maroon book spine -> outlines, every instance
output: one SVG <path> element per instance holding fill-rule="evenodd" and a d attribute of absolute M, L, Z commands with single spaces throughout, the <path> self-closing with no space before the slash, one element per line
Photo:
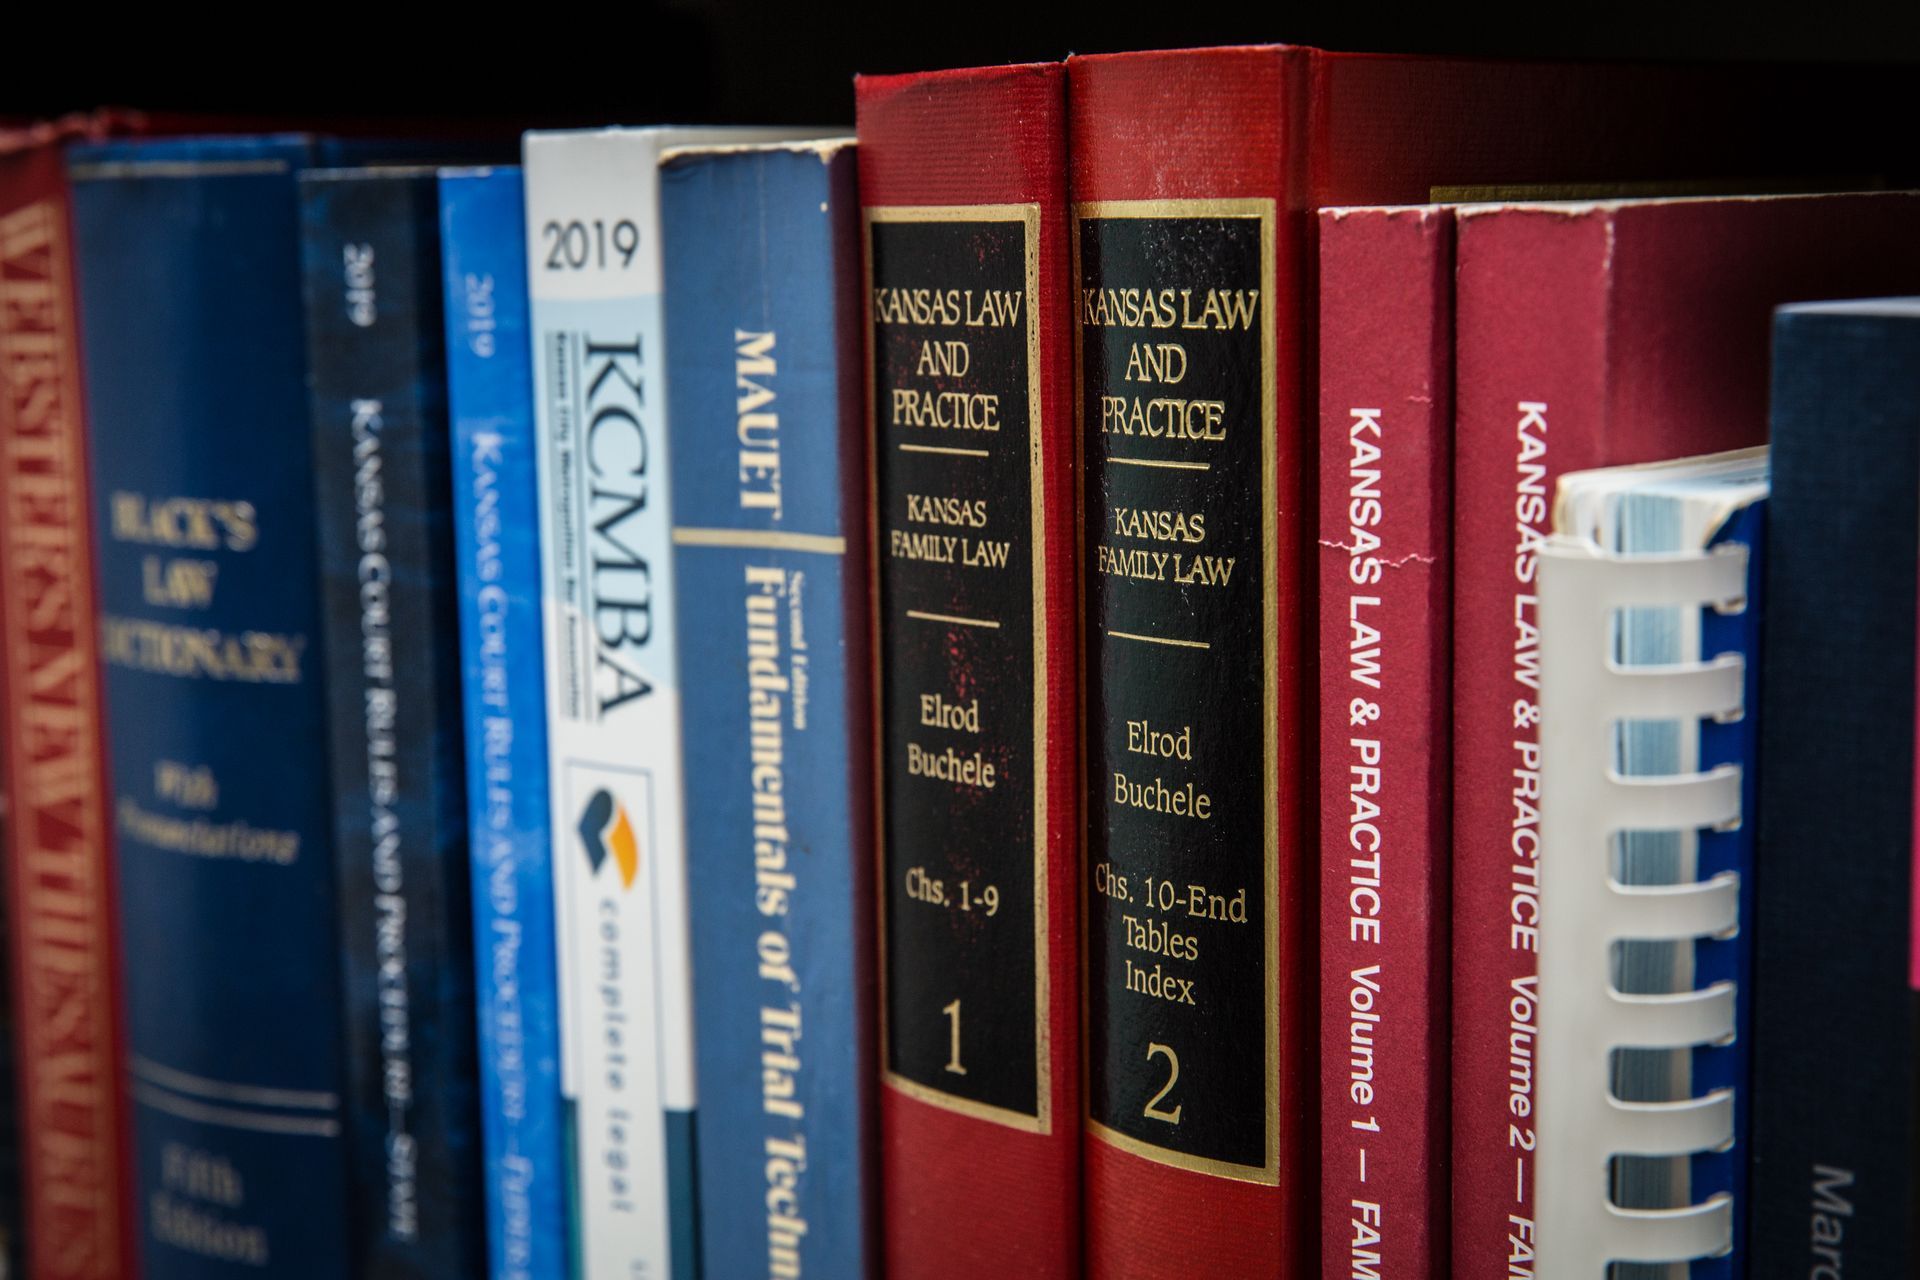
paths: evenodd
<path fill-rule="evenodd" d="M 1446 1264 L 1448 1177 L 1449 609 L 1452 494 L 1453 216 L 1442 206 L 1326 210 L 1320 213 L 1319 388 L 1321 1179 L 1322 1277 L 1443 1274 Z"/>
<path fill-rule="evenodd" d="M 1453 1261 L 1456 1274 L 1533 1277 L 1534 1048 L 1538 1023 L 1538 638 L 1535 587 L 1539 547 L 1548 532 L 1554 483 L 1560 473 L 1629 459 L 1607 456 L 1602 429 L 1606 406 L 1609 218 L 1535 211 L 1504 216 L 1464 215 L 1458 235 L 1456 500 L 1453 1050 Z M 1746 436 L 1728 445 L 1749 443 L 1765 434 L 1763 413 Z M 1671 453 L 1703 452 L 1676 433 Z"/>
<path fill-rule="evenodd" d="M 883 1250 L 887 1274 L 898 1280 L 964 1280 L 991 1275 L 1070 1280 L 1080 1274 L 1078 832 L 1078 637 L 1067 283 L 1064 68 L 1047 64 L 858 79 L 856 93 L 867 283 L 876 574 L 876 732 L 881 993 Z"/>
<path fill-rule="evenodd" d="M 1453 1023 L 1453 1274 L 1534 1278 L 1535 1049 L 1541 993 L 1538 986 L 1539 710 L 1536 572 L 1557 478 L 1568 471 L 1646 462 L 1764 443 L 1770 310 L 1786 301 L 1906 292 L 1919 287 L 1920 197 L 1891 194 L 1480 207 L 1460 212 L 1456 232 Z"/>
<path fill-rule="evenodd" d="M 60 142 L 75 132 L 98 132 L 106 122 L 91 121 L 0 142 L 0 689 L 8 802 L 7 879 L 20 1084 L 28 1273 L 39 1280 L 124 1280 L 135 1273 L 128 1108 L 124 1089 L 112 826 L 106 782 L 95 604 L 94 557 L 67 192 Z"/>

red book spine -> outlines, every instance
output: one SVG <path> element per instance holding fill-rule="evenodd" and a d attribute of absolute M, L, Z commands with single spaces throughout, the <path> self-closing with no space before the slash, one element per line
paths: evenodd
<path fill-rule="evenodd" d="M 1911 250 L 1920 199 L 1892 194 L 1487 208 L 1461 212 L 1456 231 L 1453 1026 L 1453 1258 L 1455 1275 L 1534 1277 L 1533 1183 L 1538 925 L 1538 639 L 1534 578 L 1557 478 L 1570 470 L 1641 463 L 1763 443 L 1766 431 L 1767 347 L 1771 307 L 1788 300 L 1898 293 L 1920 285 L 1920 267 Z"/>
<path fill-rule="evenodd" d="M 1458 229 L 1455 589 L 1454 613 L 1453 1270 L 1459 1276 L 1533 1277 L 1534 1046 L 1538 1021 L 1538 641 L 1534 579 L 1558 475 L 1605 462 L 1602 427 L 1607 409 L 1608 220 L 1537 212 L 1495 217 L 1462 214 Z"/>
<path fill-rule="evenodd" d="M 1452 213 L 1443 207 L 1324 210 L 1320 215 L 1320 651 L 1321 1227 L 1323 1280 L 1370 1274 L 1432 1276 L 1446 1272 L 1448 1213 L 1449 642 L 1452 487 Z"/>
<path fill-rule="evenodd" d="M 858 79 L 856 89 L 867 286 L 874 476 L 882 1094 L 881 1155 L 885 1271 L 900 1280 L 1014 1276 L 1067 1280 L 1080 1274 L 1078 924 L 1078 631 L 1067 295 L 1064 68 L 1054 64 Z"/>
<path fill-rule="evenodd" d="M 8 804 L 7 885 L 21 1098 L 28 1274 L 41 1280 L 123 1280 L 135 1273 L 128 1111 L 123 1089 L 112 828 L 107 796 L 95 609 L 94 560 L 67 195 L 61 151 L 51 132 L 32 145 L 0 150 L 0 652 Z"/>
<path fill-rule="evenodd" d="M 1304 778 L 1309 655 L 1303 641 L 1313 593 L 1303 504 L 1308 433 L 1301 379 L 1306 327 L 1304 170 L 1308 51 L 1253 48 L 1077 58 L 1069 62 L 1085 586 L 1088 827 L 1086 852 L 1087 1268 L 1092 1277 L 1309 1276 L 1315 1259 L 1313 876 Z"/>

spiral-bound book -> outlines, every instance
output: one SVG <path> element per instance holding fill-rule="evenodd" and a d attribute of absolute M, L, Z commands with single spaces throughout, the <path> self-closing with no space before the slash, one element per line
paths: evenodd
<path fill-rule="evenodd" d="M 1538 581 L 1541 650 L 1539 1040 L 1535 1063 L 1538 1274 L 1573 1280 L 1723 1280 L 1745 1274 L 1737 1242 L 1745 1197 L 1749 992 L 1762 532 L 1770 469 L 1764 448 L 1670 462 L 1578 472 L 1563 476 Z"/>

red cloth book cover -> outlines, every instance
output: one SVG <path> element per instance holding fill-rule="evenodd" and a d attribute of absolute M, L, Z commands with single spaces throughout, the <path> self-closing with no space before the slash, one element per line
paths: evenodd
<path fill-rule="evenodd" d="M 1444 1270 L 1447 1238 L 1448 888 L 1452 466 L 1453 216 L 1449 207 L 1324 209 L 1319 215 L 1319 366 L 1320 926 L 1321 1231 L 1323 1280 L 1343 1280 L 1355 1274 L 1428 1275 Z"/>
<path fill-rule="evenodd" d="M 1304 1276 L 1314 1253 L 1308 1215 L 1317 1198 L 1314 1128 L 1312 861 L 1307 855 L 1304 610 L 1312 597 L 1302 543 L 1308 433 L 1303 430 L 1304 126 L 1312 53 L 1302 49 L 1252 49 L 1072 59 L 1069 120 L 1083 480 L 1087 808 L 1086 886 L 1087 1268 L 1091 1277 Z"/>
<path fill-rule="evenodd" d="M 1568 471 L 1653 461 L 1765 443 L 1768 345 L 1772 307 L 1787 301 L 1905 292 L 1920 287 L 1920 196 L 1884 194 L 1477 207 L 1461 210 L 1457 225 L 1454 675 L 1454 1275 L 1534 1277 L 1533 1161 L 1538 1009 L 1538 637 L 1534 579 L 1557 479 Z"/>
<path fill-rule="evenodd" d="M 876 719 L 882 1018 L 881 1172 L 885 1271 L 904 1280 L 1013 1276 L 1058 1280 L 1079 1275 L 1078 625 L 1066 282 L 1064 68 L 1051 64 L 858 79 L 856 89 L 872 405 L 878 680 Z"/>
<path fill-rule="evenodd" d="M 140 126 L 139 119 L 101 115 L 0 134 L 0 639 L 0 703 L 4 708 L 9 933 L 19 1071 L 27 1274 L 40 1280 L 123 1280 L 135 1273 L 128 1110 L 123 1081 L 123 1028 L 119 997 L 112 817 L 107 800 L 95 608 L 94 555 L 63 143 Z"/>
<path fill-rule="evenodd" d="M 1078 400 L 1083 457 L 1087 845 L 1084 857 L 1087 1267 L 1096 1278 L 1193 1274 L 1309 1276 L 1318 1266 L 1318 844 L 1316 608 L 1314 207 L 1427 201 L 1437 186 L 1725 178 L 1793 171 L 1866 173 L 1877 149 L 1846 121 L 1897 107 L 1897 77 L 1805 74 L 1789 96 L 1761 70 L 1552 65 L 1333 54 L 1285 46 L 1086 56 L 1069 59 L 1069 126 Z"/>

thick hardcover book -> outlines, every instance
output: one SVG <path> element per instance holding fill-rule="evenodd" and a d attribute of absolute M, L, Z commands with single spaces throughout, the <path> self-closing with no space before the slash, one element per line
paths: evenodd
<path fill-rule="evenodd" d="M 10 1121 L 19 1101 L 5 1258 L 41 1280 L 119 1280 L 135 1269 L 129 1117 L 125 1089 L 111 815 L 106 774 L 95 587 L 95 559 L 81 383 L 80 346 L 64 144 L 113 131 L 114 120 L 92 119 L 0 139 L 0 680 L 7 806 L 6 961 L 10 994 L 5 1055 L 18 1072 L 0 1095 Z"/>
<path fill-rule="evenodd" d="M 295 173 L 312 159 L 313 145 L 297 138 L 91 145 L 72 152 L 73 212 L 99 554 L 100 621 L 118 857 L 143 1274 L 151 1279 L 272 1274 L 342 1280 L 347 1274 L 342 1038 L 326 715 Z"/>
<path fill-rule="evenodd" d="M 1064 69 L 1056 64 L 858 79 L 856 87 L 867 283 L 878 669 L 876 732 L 881 989 L 882 1173 L 886 1272 L 911 1279 L 1013 1274 L 1056 1280 L 1080 1274 L 1077 687 L 1072 423 L 1069 411 Z"/>
<path fill-rule="evenodd" d="M 1441 1274 L 1447 1255 L 1449 712 L 1452 479 L 1453 215 L 1445 206 L 1339 208 L 1319 214 L 1319 361 L 1320 933 L 1321 1222 L 1322 1276 Z"/>
<path fill-rule="evenodd" d="M 1873 153 L 1844 121 L 1866 100 L 1891 110 L 1899 89 L 1890 76 L 1782 100 L 1776 78 L 1692 68 L 1579 67 L 1334 54 L 1270 47 L 1093 56 L 1069 60 L 1080 421 L 1085 454 L 1086 581 L 1088 1261 L 1100 1276 L 1211 1268 L 1225 1273 L 1306 1275 L 1315 1265 L 1316 1046 L 1313 782 L 1304 726 L 1315 713 L 1312 520 L 1303 510 L 1313 414 L 1312 206 L 1429 200 L 1436 185 L 1740 176 L 1803 168 L 1842 172 Z M 1465 1274 L 1507 1263 L 1507 1234 L 1532 1230 L 1501 1212 L 1497 1260 L 1476 1245 Z M 1340 1250 L 1396 1224 L 1363 1222 L 1331 1245 Z M 1677 113 L 1699 124 L 1697 132 L 1664 126 Z"/>
<path fill-rule="evenodd" d="M 528 133 L 524 147 L 531 348 L 533 354 L 552 828 L 561 997 L 563 1089 L 576 1158 L 575 1248 L 584 1280 L 683 1280 L 698 1273 L 694 1148 L 695 1078 L 673 578 L 658 175 L 658 155 L 669 146 L 766 140 L 763 130 L 653 129 Z"/>
<path fill-rule="evenodd" d="M 1538 573 L 1541 687 L 1540 992 L 1536 1088 L 1538 1273 L 1577 1280 L 1686 1277 L 1720 1280 L 1748 1274 L 1740 1221 L 1747 1208 L 1752 919 L 1759 757 L 1766 450 L 1757 450 L 1563 475 Z"/>
<path fill-rule="evenodd" d="M 1774 1276 L 1909 1276 L 1919 1268 L 1920 1106 L 1914 1085 L 1920 1053 L 1909 974 L 1914 936 L 1914 758 L 1916 533 L 1920 523 L 1920 300 L 1902 299 L 1783 308 L 1774 326 L 1771 423 L 1774 463 L 1766 591 L 1762 805 L 1758 877 L 1752 1250 Z M 1890 265 L 1912 260 L 1911 233 L 1904 248 L 1885 247 L 1879 284 L 1912 290 L 1914 273 Z"/>
<path fill-rule="evenodd" d="M 682 666 L 697 1066 L 701 1105 L 698 1150 L 704 1274 L 710 1277 L 819 1275 L 856 1280 L 878 1274 L 872 905 L 871 681 L 866 440 L 855 153 L 850 139 L 673 152 L 661 167 L 677 580 L 691 585 L 677 606 Z"/>
<path fill-rule="evenodd" d="M 559 1088 L 559 1034 L 541 631 L 538 531 L 522 176 L 512 167 L 441 171 L 440 198 L 453 498 L 465 718 L 480 1094 L 491 1280 L 567 1280 L 570 1274 L 566 1211 L 568 1177 Z"/>
<path fill-rule="evenodd" d="M 1756 444 L 1765 438 L 1767 316 L 1778 301 L 1917 283 L 1920 266 L 1908 249 L 1920 221 L 1920 200 L 1907 194 L 1493 206 L 1461 211 L 1457 227 L 1454 671 L 1454 1140 L 1455 1271 L 1474 1274 L 1503 1263 L 1516 1275 L 1533 1275 L 1536 1044 L 1539 1031 L 1539 640 L 1536 577 L 1554 483 L 1564 472 Z"/>
<path fill-rule="evenodd" d="M 1302 396 L 1306 193 L 1300 180 L 1310 53 L 1302 49 L 1075 59 L 1070 99 L 1079 431 L 1084 458 L 1086 846 L 1087 1265 L 1099 1278 L 1196 1274 L 1306 1277 L 1316 1255 L 1309 1211 L 1319 1198 L 1314 1146 L 1315 1012 L 1305 786 L 1308 572 L 1303 501 L 1309 407 Z"/>
<path fill-rule="evenodd" d="M 342 974 L 350 1219 L 355 1274 L 367 1277 L 470 1277 L 481 1271 L 484 1214 L 480 1175 L 465 782 L 455 593 L 437 183 L 433 169 L 318 170 L 299 178 L 320 574 Z"/>

